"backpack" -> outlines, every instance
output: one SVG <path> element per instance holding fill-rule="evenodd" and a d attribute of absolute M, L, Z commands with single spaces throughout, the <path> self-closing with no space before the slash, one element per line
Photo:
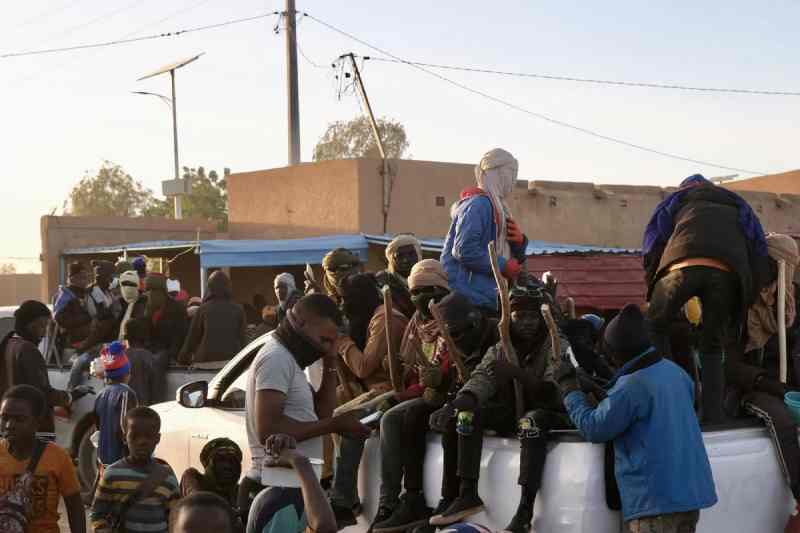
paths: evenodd
<path fill-rule="evenodd" d="M 25 471 L 4 495 L 0 496 L 0 530 L 4 533 L 27 533 L 31 517 L 31 503 L 33 475 L 48 444 L 37 439 L 35 442 L 30 461 Z"/>

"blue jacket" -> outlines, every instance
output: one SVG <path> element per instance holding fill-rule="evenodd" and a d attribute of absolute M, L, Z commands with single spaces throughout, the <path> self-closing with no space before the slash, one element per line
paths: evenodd
<path fill-rule="evenodd" d="M 615 473 L 621 496 L 623 517 L 625 521 L 643 517 L 697 510 L 713 506 L 717 501 L 714 482 L 701 431 L 693 407 L 694 388 L 691 378 L 679 367 L 670 361 L 654 357 L 652 348 L 622 367 L 613 380 L 607 397 L 595 409 L 590 406 L 584 393 L 576 390 L 566 396 L 565 405 L 573 422 L 585 438 L 593 442 L 614 441 L 615 461 Z M 650 357 L 654 361 L 649 364 L 642 359 Z"/>
<path fill-rule="evenodd" d="M 488 250 L 488 244 L 496 239 L 497 227 L 492 202 L 487 196 L 475 195 L 462 200 L 457 207 L 446 238 L 440 259 L 448 276 L 448 281 L 451 289 L 464 295 L 476 306 L 497 310 L 497 286 L 493 276 Z M 520 255 L 523 261 L 526 243 L 517 248 L 512 246 L 512 252 L 515 256 Z M 505 269 L 507 258 L 498 257 L 498 263 L 501 271 Z"/>

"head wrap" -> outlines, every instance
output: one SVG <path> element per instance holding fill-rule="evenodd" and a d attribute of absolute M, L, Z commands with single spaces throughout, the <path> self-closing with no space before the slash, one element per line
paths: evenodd
<path fill-rule="evenodd" d="M 540 311 L 542 303 L 546 302 L 545 290 L 544 285 L 534 276 L 530 275 L 520 277 L 517 284 L 509 291 L 509 298 L 512 311 L 519 309 L 530 309 Z"/>
<path fill-rule="evenodd" d="M 115 341 L 107 345 L 104 345 L 100 355 L 105 373 L 106 378 L 114 380 L 118 380 L 129 374 L 131 367 L 126 351 L 125 345 L 121 342 Z"/>
<path fill-rule="evenodd" d="M 14 313 L 15 321 L 15 325 L 14 329 L 17 335 L 37 343 L 40 339 L 31 339 L 27 327 L 34 321 L 43 317 L 51 318 L 51 313 L 47 306 L 40 302 L 35 300 L 28 300 L 21 304 Z"/>
<path fill-rule="evenodd" d="M 414 265 L 409 276 L 408 281 L 410 290 L 423 287 L 440 287 L 449 291 L 448 277 L 442 265 L 438 260 L 432 259 L 424 259 Z"/>
<path fill-rule="evenodd" d="M 323 260 L 323 267 L 325 271 L 323 282 L 327 294 L 335 299 L 340 299 L 340 289 L 341 283 L 346 276 L 354 272 L 360 263 L 360 259 L 349 250 L 342 248 L 338 248 L 326 254 Z M 336 269 L 345 265 L 353 265 L 353 268 L 347 271 L 341 272 Z"/>
<path fill-rule="evenodd" d="M 641 354 L 653 345 L 648 336 L 645 318 L 638 306 L 628 303 L 609 324 L 605 332 L 604 341 L 617 356 L 627 360 Z"/>
<path fill-rule="evenodd" d="M 778 332 L 777 307 L 778 296 L 777 291 L 778 280 L 777 279 L 761 290 L 755 301 L 748 311 L 747 322 L 748 343 L 745 352 L 765 346 L 770 337 Z M 787 328 L 794 324 L 796 312 L 794 293 L 792 282 L 800 259 L 797 242 L 791 236 L 774 233 L 769 233 L 766 237 L 767 247 L 769 256 L 777 262 L 781 260 L 786 262 L 785 275 L 786 284 L 785 305 L 785 321 Z"/>
<path fill-rule="evenodd" d="M 221 452 L 233 453 L 237 458 L 240 463 L 243 459 L 243 455 L 239 446 L 232 440 L 228 438 L 222 437 L 213 439 L 206 444 L 202 449 L 200 455 L 200 461 L 204 468 L 208 469 L 209 465 L 213 462 L 214 455 Z"/>
<path fill-rule="evenodd" d="M 137 272 L 133 270 L 129 270 L 122 273 L 119 278 L 120 284 L 120 291 L 124 300 L 129 304 L 135 303 L 139 297 L 139 280 Z"/>
<path fill-rule="evenodd" d="M 204 299 L 206 301 L 213 299 L 228 299 L 232 298 L 232 288 L 230 279 L 224 271 L 219 270 L 212 273 L 208 279 L 208 293 Z"/>
<path fill-rule="evenodd" d="M 296 283 L 295 279 L 293 275 L 287 272 L 284 272 L 277 275 L 274 280 L 274 287 L 277 288 L 280 283 L 285 284 L 287 287 L 286 297 L 282 300 L 279 302 L 285 306 L 286 303 L 290 298 L 293 292 L 297 291 Z"/>
<path fill-rule="evenodd" d="M 493 205 L 496 218 L 497 232 L 495 239 L 496 250 L 500 256 L 510 257 L 510 248 L 506 236 L 506 219 L 513 217 L 505 200 L 511 196 L 517 179 L 518 162 L 508 151 L 496 147 L 484 154 L 479 163 L 475 168 L 475 174 L 478 187 L 488 195 Z"/>
<path fill-rule="evenodd" d="M 134 258 L 131 264 L 134 270 L 136 270 L 140 277 L 145 277 L 147 273 L 146 259 L 142 256 L 137 256 L 139 257 Z"/>
<path fill-rule="evenodd" d="M 403 234 L 395 237 L 387 246 L 385 251 L 385 255 L 388 262 L 389 271 L 396 274 L 395 261 L 395 254 L 398 250 L 400 248 L 407 246 L 413 246 L 417 255 L 417 261 L 422 260 L 422 251 L 420 242 L 415 236 L 408 234 Z"/>

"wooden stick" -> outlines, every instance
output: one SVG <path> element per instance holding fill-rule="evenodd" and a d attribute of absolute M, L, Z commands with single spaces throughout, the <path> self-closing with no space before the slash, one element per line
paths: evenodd
<path fill-rule="evenodd" d="M 575 319 L 577 315 L 576 314 L 575 302 L 573 298 L 572 297 L 568 297 L 567 299 L 566 297 L 566 304 L 567 314 L 570 319 Z"/>
<path fill-rule="evenodd" d="M 501 316 L 498 326 L 503 352 L 507 361 L 519 368 L 519 361 L 511 339 L 510 331 L 511 313 L 509 291 L 507 282 L 500 272 L 499 263 L 494 242 L 490 242 L 488 248 L 492 270 L 499 292 L 501 307 Z M 514 380 L 514 389 L 517 417 L 521 418 L 525 411 L 524 392 L 521 385 L 518 380 Z"/>
<path fill-rule="evenodd" d="M 781 383 L 787 383 L 787 366 L 788 368 L 787 355 L 786 322 L 786 314 L 785 310 L 786 300 L 786 264 L 785 260 L 778 260 L 777 307 L 778 338 L 779 344 L 779 375 Z"/>
<path fill-rule="evenodd" d="M 456 368 L 459 382 L 464 384 L 468 376 L 464 362 L 463 356 L 450 335 L 438 305 L 432 299 L 429 304 L 429 309 L 434 319 L 437 323 L 442 337 L 444 340 L 451 358 Z"/>
<path fill-rule="evenodd" d="M 553 354 L 553 358 L 560 358 L 561 352 L 560 338 L 558 333 L 558 329 L 549 304 L 542 304 L 541 309 L 542 315 L 545 321 L 551 339 Z"/>
<path fill-rule="evenodd" d="M 333 416 L 337 416 L 346 412 L 357 410 L 371 410 L 378 406 L 383 401 L 392 397 L 396 394 L 394 391 L 390 391 L 379 394 L 375 390 L 370 390 L 351 400 L 337 407 L 333 412 Z"/>
<path fill-rule="evenodd" d="M 402 381 L 402 373 L 400 369 L 400 363 L 398 355 L 393 345 L 392 338 L 393 303 L 391 290 L 388 285 L 382 288 L 385 316 L 385 331 L 387 346 L 387 355 L 389 366 L 390 381 L 395 392 L 402 392 L 404 388 Z"/>

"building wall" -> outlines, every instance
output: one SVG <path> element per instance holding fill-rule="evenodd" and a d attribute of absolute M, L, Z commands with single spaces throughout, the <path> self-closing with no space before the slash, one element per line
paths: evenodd
<path fill-rule="evenodd" d="M 246 239 L 300 238 L 314 236 L 359 232 L 358 197 L 357 179 L 359 160 L 341 160 L 322 163 L 311 163 L 275 169 L 244 173 L 232 174 L 227 181 L 229 200 L 229 231 L 232 239 Z"/>
<path fill-rule="evenodd" d="M 18 305 L 24 301 L 33 299 L 38 300 L 41 298 L 41 292 L 42 274 L 27 274 L 6 274 L 0 275 L 0 306 L 14 306 Z"/>
<path fill-rule="evenodd" d="M 54 293 L 59 283 L 59 258 L 63 250 L 90 246 L 113 245 L 158 240 L 195 240 L 198 236 L 202 239 L 210 239 L 216 237 L 216 227 L 214 222 L 199 220 L 179 220 L 152 218 L 49 216 L 43 216 L 40 222 L 42 249 L 41 255 L 42 271 L 41 298 L 47 302 Z"/>
<path fill-rule="evenodd" d="M 724 183 L 724 186 L 733 190 L 742 191 L 771 192 L 781 194 L 800 194 L 800 170 L 793 170 L 793 171 L 756 177 L 754 178 L 733 181 Z"/>

